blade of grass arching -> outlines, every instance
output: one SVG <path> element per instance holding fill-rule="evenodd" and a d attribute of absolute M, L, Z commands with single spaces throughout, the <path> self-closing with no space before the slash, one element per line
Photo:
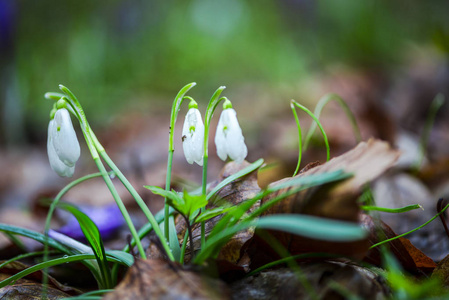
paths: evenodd
<path fill-rule="evenodd" d="M 299 171 L 302 158 L 302 151 L 303 153 L 302 146 L 302 132 L 299 120 L 295 107 L 293 103 L 290 104 L 297 126 L 298 130 L 298 147 L 299 145 L 298 154 L 298 160 L 296 168 L 293 174 L 293 177 L 296 176 Z"/>
<path fill-rule="evenodd" d="M 284 214 L 280 215 L 270 215 L 259 218 L 256 227 L 258 228 L 276 230 L 287 232 L 310 238 L 329 241 L 349 242 L 359 240 L 365 238 L 367 233 L 363 228 L 356 223 L 335 220 L 307 215 L 295 214 Z"/>
<path fill-rule="evenodd" d="M 357 142 L 361 142 L 362 138 L 361 137 L 361 133 L 354 115 L 345 101 L 341 97 L 336 94 L 331 93 L 324 96 L 319 100 L 317 104 L 314 113 L 318 120 L 324 107 L 332 100 L 336 101 L 341 107 L 345 113 L 350 122 L 354 132 L 355 137 Z M 313 134 L 315 132 L 317 124 L 316 123 L 312 123 L 306 136 L 303 147 L 304 151 L 306 150 Z"/>
<path fill-rule="evenodd" d="M 302 190 L 312 187 L 325 184 L 342 180 L 347 179 L 353 176 L 351 173 L 346 173 L 342 170 L 339 170 L 320 174 L 314 174 L 307 176 L 302 176 L 293 178 L 289 180 L 268 188 L 266 192 L 271 193 L 283 189 L 291 187 L 296 187 L 266 202 L 253 212 L 249 215 L 248 219 L 252 219 L 258 216 L 283 199 Z"/>
<path fill-rule="evenodd" d="M 419 209 L 419 208 L 423 209 L 423 207 L 422 206 L 418 204 L 413 204 L 415 205 L 409 205 L 404 207 L 396 208 L 391 208 L 372 206 L 363 206 L 359 207 L 363 210 L 372 211 L 377 211 L 391 213 L 401 213 L 410 211 L 415 209 Z"/>
<path fill-rule="evenodd" d="M 5 224 L 0 223 L 0 231 L 6 233 L 18 235 L 33 239 L 43 244 L 48 243 L 49 246 L 63 253 L 68 254 L 72 254 L 73 252 L 60 243 L 51 238 L 46 238 L 43 234 L 27 229 Z"/>
<path fill-rule="evenodd" d="M 39 251 L 35 252 L 32 252 L 19 255 L 4 262 L 0 264 L 0 269 L 12 262 L 20 260 L 25 258 L 42 255 L 45 252 L 43 251 Z M 52 254 L 58 252 L 52 251 L 51 251 Z"/>
<path fill-rule="evenodd" d="M 291 215 L 285 214 L 280 215 L 273 215 L 262 217 L 256 220 L 245 220 L 230 227 L 228 227 L 208 239 L 205 245 L 195 258 L 194 263 L 200 264 L 210 257 L 216 254 L 219 250 L 232 236 L 238 232 L 253 226 L 257 228 L 268 229 L 283 231 L 311 238 L 332 241 L 352 241 L 361 239 L 366 236 L 366 231 L 357 224 L 348 222 L 332 220 L 318 217 L 295 214 Z"/>
<path fill-rule="evenodd" d="M 250 165 L 221 181 L 212 191 L 207 194 L 206 200 L 210 200 L 210 198 L 214 196 L 218 191 L 233 181 L 250 173 L 261 167 L 264 161 L 263 159 L 259 159 Z"/>
<path fill-rule="evenodd" d="M 94 253 L 101 271 L 103 279 L 106 284 L 105 288 L 113 288 L 112 283 L 110 270 L 107 262 L 106 255 L 101 236 L 98 228 L 94 222 L 84 213 L 75 206 L 67 203 L 59 203 L 57 207 L 67 211 L 74 215 L 77 220 L 78 221 L 82 231 L 90 245 Z"/>
<path fill-rule="evenodd" d="M 219 207 L 215 208 L 206 210 L 198 216 L 195 220 L 195 222 L 201 222 L 206 221 L 219 215 L 222 214 L 226 213 L 233 209 L 233 207 Z"/>
<path fill-rule="evenodd" d="M 407 235 L 422 228 L 427 225 L 438 217 L 443 213 L 445 212 L 448 207 L 449 209 L 449 204 L 448 204 L 438 213 L 434 216 L 428 221 L 421 225 L 405 233 L 401 234 L 389 239 L 384 240 L 378 243 L 371 246 L 370 249 L 374 248 L 399 238 Z"/>
<path fill-rule="evenodd" d="M 346 179 L 353 175 L 349 173 L 346 173 L 342 170 L 335 171 L 322 174 L 315 174 L 307 176 L 302 176 L 293 178 L 285 182 L 272 186 L 261 192 L 252 199 L 247 200 L 236 207 L 230 209 L 228 213 L 217 223 L 209 234 L 209 238 L 221 232 L 227 227 L 229 227 L 237 223 L 244 214 L 259 200 L 271 193 L 282 189 L 297 186 L 299 186 L 286 192 L 268 201 L 250 214 L 245 220 L 252 220 L 257 217 L 272 206 L 283 199 L 302 190 L 315 186 Z"/>
<path fill-rule="evenodd" d="M 326 146 L 327 158 L 327 162 L 330 158 L 330 149 L 328 139 L 323 127 L 322 126 L 317 117 L 308 109 L 304 106 L 298 103 L 294 100 L 291 100 L 291 104 L 292 104 L 299 108 L 308 114 L 316 123 L 318 125 L 323 136 L 324 141 Z"/>
<path fill-rule="evenodd" d="M 106 253 L 107 259 L 108 261 L 113 260 L 113 259 L 122 264 L 129 267 L 133 265 L 134 263 L 134 257 L 130 254 L 126 252 L 118 250 L 107 250 Z"/>
<path fill-rule="evenodd" d="M 420 169 L 425 155 L 430 133 L 434 123 L 437 112 L 441 108 L 445 101 L 445 95 L 441 94 L 437 94 L 432 102 L 428 113 L 423 131 L 421 136 L 419 148 L 419 157 L 418 159 L 412 168 L 416 173 Z"/>
<path fill-rule="evenodd" d="M 70 262 L 82 261 L 96 258 L 91 254 L 75 254 L 77 255 L 66 256 L 59 258 L 50 260 L 37 264 L 18 273 L 0 282 L 0 288 L 2 288 L 9 284 L 34 272 L 57 265 L 58 265 Z"/>

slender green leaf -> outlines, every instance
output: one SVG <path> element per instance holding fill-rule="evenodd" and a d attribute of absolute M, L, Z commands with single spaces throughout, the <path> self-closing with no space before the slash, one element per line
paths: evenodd
<path fill-rule="evenodd" d="M 330 172 L 319 174 L 314 174 L 307 176 L 299 176 L 295 177 L 290 180 L 280 183 L 268 188 L 267 192 L 271 193 L 282 189 L 286 189 L 292 187 L 296 187 L 266 202 L 253 212 L 249 217 L 252 218 L 258 216 L 283 199 L 302 190 L 312 187 L 329 183 L 347 179 L 353 176 L 351 173 L 346 173 L 342 170 L 338 170 Z"/>
<path fill-rule="evenodd" d="M 271 215 L 260 218 L 257 223 L 257 228 L 277 230 L 299 235 L 310 238 L 329 241 L 349 242 L 359 240 L 366 237 L 366 231 L 356 223 L 335 220 L 307 215 L 297 214 L 283 214 L 281 215 Z"/>
<path fill-rule="evenodd" d="M 180 261 L 181 251 L 181 250 L 178 239 L 175 225 L 173 216 L 169 216 L 169 232 L 170 236 L 169 240 L 170 248 L 176 261 Z"/>
<path fill-rule="evenodd" d="M 361 134 L 354 115 L 347 104 L 339 95 L 331 93 L 324 96 L 319 100 L 315 108 L 314 113 L 317 119 L 319 119 L 323 108 L 332 100 L 336 101 L 341 107 L 344 111 L 352 126 L 357 143 L 362 140 Z M 310 140 L 317 127 L 317 123 L 313 122 L 310 127 L 305 139 L 303 147 L 304 151 L 307 149 Z"/>
<path fill-rule="evenodd" d="M 234 208 L 232 207 L 216 207 L 218 208 L 209 209 L 200 214 L 198 218 L 195 219 L 196 222 L 202 222 L 208 220 L 217 216 L 228 212 Z"/>
<path fill-rule="evenodd" d="M 118 250 L 107 250 L 106 253 L 108 260 L 112 260 L 110 259 L 113 258 L 117 260 L 123 264 L 129 267 L 133 265 L 134 263 L 134 257 L 130 254 L 126 252 Z"/>
<path fill-rule="evenodd" d="M 31 230 L 10 225 L 0 223 L 0 231 L 3 232 L 7 233 L 14 234 L 30 238 L 39 242 L 43 244 L 47 242 L 49 246 L 66 254 L 72 254 L 73 252 L 64 246 L 60 243 L 51 238 L 47 237 L 47 238 L 42 234 Z"/>
<path fill-rule="evenodd" d="M 361 206 L 361 209 L 369 211 L 378 211 L 390 213 L 401 213 L 421 208 L 422 210 L 423 208 L 422 206 L 418 204 L 413 204 L 415 205 L 409 205 L 404 207 L 396 208 L 391 208 L 372 206 Z"/>
<path fill-rule="evenodd" d="M 205 245 L 197 255 L 194 262 L 198 264 L 203 263 L 206 259 L 215 255 L 224 244 L 234 235 L 238 232 L 253 226 L 259 228 L 283 231 L 311 238 L 330 241 L 353 241 L 363 239 L 366 235 L 366 231 L 357 224 L 348 222 L 333 220 L 312 216 L 296 214 L 283 214 L 281 215 L 272 215 L 260 218 L 256 220 L 246 220 L 226 228 L 208 239 Z"/>
<path fill-rule="evenodd" d="M 112 288 L 112 282 L 110 270 L 109 266 L 107 262 L 106 255 L 101 236 L 98 228 L 94 222 L 84 213 L 75 206 L 67 203 L 58 202 L 58 207 L 67 211 L 73 214 L 79 223 L 80 227 L 91 247 L 96 257 L 99 266 L 102 273 L 103 279 L 106 284 L 106 288 Z"/>
<path fill-rule="evenodd" d="M 221 181 L 211 192 L 209 192 L 206 199 L 209 200 L 221 189 L 233 181 L 250 173 L 261 167 L 264 162 L 264 160 L 263 159 L 259 159 L 250 165 Z"/>
<path fill-rule="evenodd" d="M 87 260 L 96 258 L 91 254 L 75 254 L 77 255 L 66 256 L 37 264 L 18 273 L 0 282 L 0 288 L 2 288 L 9 284 L 34 272 L 50 267 L 70 262 L 81 261 Z"/>
<path fill-rule="evenodd" d="M 45 252 L 43 251 L 39 251 L 37 252 L 31 252 L 19 255 L 4 262 L 0 264 L 0 269 L 12 262 L 20 260 L 26 258 L 34 256 L 42 255 Z M 52 253 L 57 253 L 53 251 Z"/>

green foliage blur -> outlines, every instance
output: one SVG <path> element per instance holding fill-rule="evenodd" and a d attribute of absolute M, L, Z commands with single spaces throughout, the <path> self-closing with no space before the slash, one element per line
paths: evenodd
<path fill-rule="evenodd" d="M 24 0 L 0 0 L 0 89 L 1 109 L 0 142 L 34 141 L 46 131 L 50 106 L 42 97 L 46 91 L 57 91 L 58 84 L 64 84 L 78 95 L 88 113 L 95 112 L 95 118 L 91 118 L 91 123 L 99 123 L 126 106 L 151 101 L 166 101 L 168 107 L 179 88 L 192 81 L 197 81 L 196 94 L 207 99 L 218 86 L 226 85 L 234 88 L 248 84 L 263 86 L 268 89 L 291 87 L 314 73 L 325 73 L 329 65 L 342 64 L 357 68 L 380 70 L 389 70 L 401 64 L 410 45 L 435 45 L 447 53 L 448 47 L 447 13 L 449 2 L 441 0 L 424 1 L 332 0 L 258 0 L 188 0 L 111 0 L 107 1 L 53 0 L 28 1 Z"/>

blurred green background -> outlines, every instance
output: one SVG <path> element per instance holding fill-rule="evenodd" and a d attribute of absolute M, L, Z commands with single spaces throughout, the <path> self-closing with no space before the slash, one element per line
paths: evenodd
<path fill-rule="evenodd" d="M 10 145 L 44 142 L 51 104 L 42 97 L 46 91 L 56 91 L 60 83 L 66 85 L 80 98 L 94 125 L 100 124 L 125 107 L 132 105 L 139 106 L 141 101 L 166 101 L 168 108 L 177 91 L 185 84 L 196 80 L 195 96 L 207 99 L 219 85 L 225 85 L 236 90 L 241 86 L 250 84 L 293 97 L 299 83 L 318 73 L 326 73 L 330 65 L 341 65 L 383 73 L 392 71 L 405 63 L 409 49 L 416 46 L 436 48 L 442 56 L 447 55 L 449 2 L 441 0 L 423 1 L 403 1 L 357 0 L 346 1 L 324 0 L 320 1 L 304 0 L 253 1 L 241 0 L 196 0 L 186 1 L 112 0 L 108 1 L 52 0 L 27 1 L 0 0 L 0 19 L 1 123 L 0 142 Z"/>

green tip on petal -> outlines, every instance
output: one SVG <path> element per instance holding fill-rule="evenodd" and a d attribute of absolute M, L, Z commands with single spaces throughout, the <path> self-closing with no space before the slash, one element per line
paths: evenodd
<path fill-rule="evenodd" d="M 224 111 L 225 109 L 229 109 L 232 108 L 232 104 L 230 100 L 225 97 L 223 98 L 225 98 L 225 102 L 223 103 L 223 107 Z"/>

